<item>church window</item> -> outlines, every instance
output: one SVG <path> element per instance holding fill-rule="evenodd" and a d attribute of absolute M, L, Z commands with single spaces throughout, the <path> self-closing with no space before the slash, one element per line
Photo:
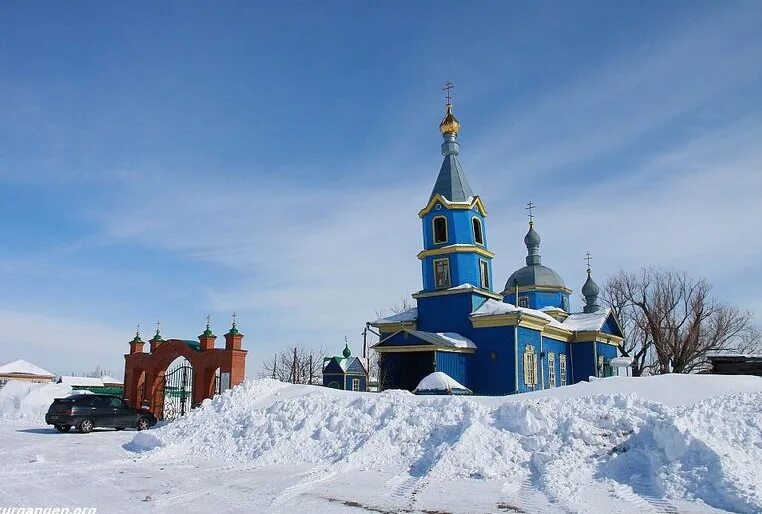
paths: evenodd
<path fill-rule="evenodd" d="M 352 379 L 352 391 L 359 391 L 360 389 L 360 380 L 358 379 Z"/>
<path fill-rule="evenodd" d="M 519 307 L 528 308 L 529 304 L 529 300 L 527 296 L 520 296 L 518 300 L 518 305 Z"/>
<path fill-rule="evenodd" d="M 481 288 L 486 289 L 490 289 L 489 265 L 487 261 L 483 260 L 479 261 L 480 266 L 480 270 Z"/>
<path fill-rule="evenodd" d="M 479 218 L 472 218 L 472 222 L 474 238 L 475 243 L 482 245 L 484 244 L 483 233 L 482 228 L 482 224 Z"/>
<path fill-rule="evenodd" d="M 447 220 L 444 216 L 438 216 L 433 219 L 433 227 L 434 243 L 437 244 L 442 243 L 446 243 L 448 239 Z"/>
<path fill-rule="evenodd" d="M 569 302 L 568 297 L 564 295 L 563 297 L 562 295 L 562 309 L 567 312 L 569 311 Z"/>
<path fill-rule="evenodd" d="M 566 358 L 566 354 L 560 354 L 559 359 L 560 385 L 563 386 L 567 385 L 567 377 Z"/>
<path fill-rule="evenodd" d="M 533 346 L 526 346 L 524 353 L 524 380 L 525 384 L 534 387 L 537 383 L 537 366 L 536 355 Z"/>
<path fill-rule="evenodd" d="M 555 355 L 553 352 L 549 352 L 547 357 L 548 363 L 548 377 L 549 387 L 556 387 L 555 361 Z"/>
<path fill-rule="evenodd" d="M 434 269 L 435 287 L 438 289 L 445 289 L 451 286 L 449 259 L 444 257 L 443 259 L 436 259 L 433 261 Z"/>
<path fill-rule="evenodd" d="M 329 388 L 339 389 L 339 383 L 336 381 L 331 381 L 328 385 Z"/>
<path fill-rule="evenodd" d="M 603 378 L 604 374 L 604 357 L 602 356 L 598 356 L 598 360 L 597 364 L 598 368 L 598 376 Z"/>

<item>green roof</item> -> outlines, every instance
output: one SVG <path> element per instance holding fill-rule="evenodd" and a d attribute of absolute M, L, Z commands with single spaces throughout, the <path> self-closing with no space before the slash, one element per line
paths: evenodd
<path fill-rule="evenodd" d="M 182 340 L 182 342 L 186 344 L 192 348 L 197 351 L 201 351 L 201 346 L 199 341 L 191 340 Z"/>

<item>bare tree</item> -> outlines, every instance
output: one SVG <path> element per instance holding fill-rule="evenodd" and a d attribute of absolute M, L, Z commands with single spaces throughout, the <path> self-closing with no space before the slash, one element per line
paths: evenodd
<path fill-rule="evenodd" d="M 305 384 L 321 384 L 322 380 L 323 350 L 308 348 L 294 344 L 274 355 L 272 359 L 265 360 L 258 375 L 261 378 L 272 378 L 286 382 Z"/>
<path fill-rule="evenodd" d="M 415 306 L 411 300 L 407 297 L 401 297 L 400 302 L 390 307 L 389 310 L 392 315 L 399 314 L 412 308 Z M 378 319 L 386 316 L 386 309 L 378 309 L 375 313 Z"/>
<path fill-rule="evenodd" d="M 693 279 L 683 272 L 646 268 L 638 274 L 622 272 L 610 278 L 603 289 L 604 300 L 611 306 L 622 324 L 627 339 L 620 345 L 621 354 L 634 358 L 633 374 L 678 372 L 687 373 L 700 370 L 706 366 L 708 353 L 718 351 L 748 352 L 758 348 L 760 340 L 759 333 L 754 325 L 751 313 L 721 302 L 711 295 L 711 287 L 704 279 Z"/>

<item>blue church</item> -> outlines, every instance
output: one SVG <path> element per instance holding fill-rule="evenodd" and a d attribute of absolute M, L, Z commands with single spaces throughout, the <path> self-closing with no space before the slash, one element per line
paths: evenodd
<path fill-rule="evenodd" d="M 368 375 L 361 359 L 353 356 L 347 344 L 344 349 L 341 356 L 328 357 L 324 358 L 322 374 L 323 374 L 323 385 L 327 387 L 338 389 L 356 391 L 368 391 Z"/>
<path fill-rule="evenodd" d="M 481 198 L 471 190 L 459 160 L 459 125 L 448 99 L 446 115 L 439 127 L 444 140 L 441 147 L 444 159 L 428 202 L 419 213 L 423 231 L 423 249 L 420 253 L 423 289 L 412 295 L 418 307 L 370 323 L 380 332 L 380 340 L 373 348 L 379 355 L 380 389 L 414 389 L 422 378 L 437 370 L 445 373 L 477 394 L 494 395 L 518 393 L 566 385 L 611 374 L 610 360 L 618 356 L 617 345 L 624 339 L 621 327 L 611 310 L 598 305 L 599 288 L 592 278 L 589 266 L 582 290 L 585 300 L 584 312 L 570 313 L 569 298 L 571 291 L 556 272 L 542 264 L 540 252 L 541 239 L 530 216 L 529 229 L 524 239 L 527 250 L 526 263 L 509 277 L 500 293 L 495 286 L 492 271 L 492 260 L 496 255 L 489 250 L 486 226 L 487 211 Z"/>

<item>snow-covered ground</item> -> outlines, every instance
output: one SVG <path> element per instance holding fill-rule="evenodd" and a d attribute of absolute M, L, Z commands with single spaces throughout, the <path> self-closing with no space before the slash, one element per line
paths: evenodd
<path fill-rule="evenodd" d="M 0 395 L 0 506 L 93 506 L 103 512 L 430 512 L 453 513 L 498 512 L 762 512 L 762 379 L 754 377 L 662 376 L 647 378 L 612 378 L 520 396 L 492 398 L 413 395 L 405 392 L 353 393 L 312 386 L 292 386 L 268 380 L 251 381 L 214 399 L 182 419 L 147 432 L 97 431 L 89 435 L 58 434 L 38 421 L 13 413 L 24 401 L 4 402 Z M 46 392 L 33 391 L 37 399 Z"/>

